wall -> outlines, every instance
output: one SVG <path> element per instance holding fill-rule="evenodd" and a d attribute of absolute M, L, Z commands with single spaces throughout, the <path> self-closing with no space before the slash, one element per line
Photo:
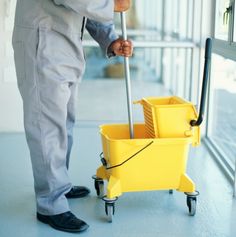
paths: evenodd
<path fill-rule="evenodd" d="M 1 41 L 0 48 L 0 132 L 8 132 L 23 131 L 23 126 L 22 103 L 21 98 L 17 88 L 17 86 L 14 65 L 13 52 L 11 44 L 12 31 L 13 27 L 14 17 L 14 13 L 16 2 L 16 0 L 0 0 L 0 37 Z"/>

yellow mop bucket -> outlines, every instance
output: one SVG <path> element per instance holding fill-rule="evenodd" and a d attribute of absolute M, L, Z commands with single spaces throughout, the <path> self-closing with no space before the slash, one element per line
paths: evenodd
<path fill-rule="evenodd" d="M 102 179 L 109 180 L 107 191 L 107 197 L 110 199 L 120 196 L 124 192 L 129 192 L 153 190 L 166 190 L 175 189 L 184 192 L 195 192 L 195 186 L 191 179 L 185 173 L 188 154 L 191 138 L 153 138 L 155 139 L 146 138 L 145 128 L 145 124 L 134 124 L 134 139 L 129 139 L 129 129 L 128 124 L 111 124 L 101 126 L 101 131 L 103 150 L 103 165 L 97 171 L 96 176 Z"/>
<path fill-rule="evenodd" d="M 205 51 L 205 62 L 199 116 L 192 104 L 176 96 L 160 98 L 147 98 L 137 102 L 142 104 L 144 110 L 145 124 L 134 124 L 132 127 L 132 116 L 129 116 L 129 124 L 113 124 L 100 126 L 100 131 L 102 139 L 103 153 L 101 153 L 101 160 L 103 165 L 98 168 L 95 176 L 93 176 L 96 191 L 98 196 L 103 198 L 105 202 L 105 211 L 108 217 L 108 221 L 112 222 L 115 209 L 115 204 L 117 197 L 121 196 L 123 192 L 130 192 L 152 190 L 177 190 L 183 192 L 187 195 L 187 205 L 191 216 L 195 215 L 197 197 L 199 193 L 195 189 L 195 185 L 186 173 L 186 167 L 190 143 L 194 146 L 200 144 L 200 132 L 199 127 L 203 119 L 206 98 L 207 86 L 207 81 L 211 56 L 211 39 L 207 39 Z M 104 196 L 104 184 L 103 179 L 108 181 L 106 196 Z"/>
<path fill-rule="evenodd" d="M 162 138 L 177 138 L 192 137 L 192 144 L 195 146 L 199 145 L 200 141 L 200 131 L 199 126 L 191 127 L 190 121 L 198 119 L 197 113 L 194 105 L 191 103 L 180 98 L 176 96 L 169 97 L 152 97 L 144 98 L 141 100 L 133 103 L 140 103 L 143 107 L 144 116 L 147 136 L 151 138 L 157 137 Z"/>

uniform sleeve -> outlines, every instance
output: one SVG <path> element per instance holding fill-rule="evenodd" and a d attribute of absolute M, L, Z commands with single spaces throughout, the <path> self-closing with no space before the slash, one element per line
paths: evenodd
<path fill-rule="evenodd" d="M 108 52 L 108 48 L 111 43 L 115 40 L 118 39 L 118 35 L 116 34 L 114 26 L 113 21 L 102 23 L 97 22 L 90 19 L 88 19 L 86 24 L 86 28 L 91 36 L 97 41 L 100 46 L 105 53 L 108 57 L 113 56 L 109 54 L 112 52 Z"/>
<path fill-rule="evenodd" d="M 113 20 L 114 12 L 114 0 L 52 0 L 56 5 L 60 5 L 72 10 L 76 12 L 81 15 L 99 22 L 107 22 Z"/>

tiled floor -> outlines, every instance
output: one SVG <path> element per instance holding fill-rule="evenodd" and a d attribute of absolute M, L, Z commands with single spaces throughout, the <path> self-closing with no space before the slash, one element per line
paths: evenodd
<path fill-rule="evenodd" d="M 90 83 L 81 84 L 79 99 L 80 106 L 78 111 L 80 116 L 74 133 L 75 141 L 71 159 L 70 174 L 73 183 L 87 185 L 92 191 L 90 196 L 83 199 L 69 201 L 72 211 L 79 217 L 89 223 L 91 228 L 80 236 L 93 237 L 109 236 L 114 237 L 183 237 L 187 236 L 196 237 L 236 237 L 236 200 L 232 198 L 232 188 L 203 145 L 197 148 L 191 149 L 188 162 L 188 174 L 195 182 L 200 193 L 197 206 L 197 214 L 193 217 L 189 217 L 186 202 L 186 198 L 183 193 L 175 192 L 172 196 L 166 191 L 160 191 L 129 193 L 125 193 L 118 199 L 113 223 L 107 223 L 103 201 L 97 198 L 91 177 L 96 172 L 96 168 L 100 165 L 99 155 L 102 150 L 98 126 L 102 123 L 126 121 L 126 113 L 123 106 L 124 98 L 117 91 L 122 91 L 122 86 L 117 82 L 109 84 L 96 81 Z M 35 202 L 34 198 L 32 174 L 29 154 L 23 134 L 0 134 L 0 148 L 1 154 L 0 163 L 0 185 L 1 189 L 0 202 L 0 237 L 25 237 L 72 236 L 72 234 L 57 231 L 35 220 Z M 164 91 L 158 86 L 151 85 L 147 91 L 141 90 L 144 96 L 154 93 L 160 94 Z M 135 99 L 139 96 L 133 91 Z M 137 114 L 137 120 L 143 119 Z M 104 101 L 106 101 L 106 107 L 104 112 Z M 116 106 L 112 107 L 116 101 Z"/>

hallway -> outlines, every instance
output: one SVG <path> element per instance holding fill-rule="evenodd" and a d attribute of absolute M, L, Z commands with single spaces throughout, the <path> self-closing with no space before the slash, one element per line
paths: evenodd
<path fill-rule="evenodd" d="M 231 237 L 236 236 L 236 227 L 234 223 L 236 216 L 236 203 L 232 196 L 232 188 L 202 143 L 200 147 L 191 149 L 188 162 L 188 174 L 194 181 L 200 193 L 198 199 L 196 216 L 192 217 L 188 215 L 185 194 L 176 192 L 171 195 L 166 191 L 160 191 L 129 193 L 124 193 L 116 203 L 116 210 L 113 223 L 107 223 L 104 207 L 104 202 L 96 197 L 96 194 L 91 176 L 95 174 L 97 167 L 100 166 L 99 155 L 102 149 L 99 132 L 99 125 L 103 123 L 115 123 L 125 121 L 126 112 L 122 105 L 125 100 L 117 91 L 122 91 L 122 81 L 118 81 L 107 83 L 95 81 L 83 81 L 81 85 L 79 96 L 79 108 L 80 118 L 77 123 L 74 135 L 75 140 L 71 159 L 70 172 L 71 179 L 73 184 L 87 185 L 91 190 L 90 196 L 83 199 L 69 201 L 72 211 L 79 217 L 90 224 L 90 229 L 81 235 L 88 237 L 99 237 L 103 236 L 120 237 L 194 237 Z M 74 234 L 59 232 L 35 220 L 35 202 L 34 198 L 32 174 L 29 154 L 23 133 L 0 133 L 0 140 L 1 159 L 0 174 L 1 185 L 0 208 L 0 237 L 30 237 L 69 236 Z M 161 87 L 157 86 L 147 86 L 148 91 L 142 90 L 143 95 L 160 92 L 167 94 Z M 136 92 L 134 88 L 133 97 L 138 100 Z M 142 121 L 137 112 L 135 119 Z M 105 99 L 107 103 L 105 109 L 102 105 Z M 117 102 L 114 110 L 113 105 L 115 100 Z M 106 98 L 114 98 L 113 102 Z M 87 97 L 88 92 L 93 96 Z M 118 98 L 123 98 L 118 103 Z M 86 107 L 82 106 L 87 101 Z"/>

